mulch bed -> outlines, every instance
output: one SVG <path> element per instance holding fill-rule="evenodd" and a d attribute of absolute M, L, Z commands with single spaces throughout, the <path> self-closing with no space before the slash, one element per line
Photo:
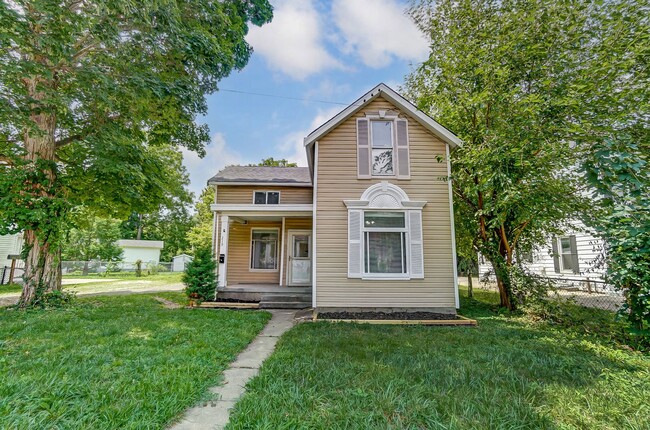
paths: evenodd
<path fill-rule="evenodd" d="M 392 312 L 388 313 L 384 312 L 377 312 L 370 311 L 366 312 L 334 312 L 318 313 L 318 319 L 354 320 L 459 320 L 462 319 L 455 315 L 427 312 Z"/>

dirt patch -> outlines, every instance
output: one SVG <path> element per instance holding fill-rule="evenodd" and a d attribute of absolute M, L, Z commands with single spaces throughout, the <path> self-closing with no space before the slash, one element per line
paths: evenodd
<path fill-rule="evenodd" d="M 456 315 L 427 312 L 392 312 L 388 313 L 384 312 L 375 312 L 370 311 L 366 312 L 334 312 L 318 313 L 318 319 L 331 319 L 354 320 L 460 320 Z"/>
<path fill-rule="evenodd" d="M 153 298 L 162 304 L 164 308 L 169 309 L 178 309 L 183 307 L 183 306 L 175 302 L 165 299 L 161 297 L 156 296 Z"/>

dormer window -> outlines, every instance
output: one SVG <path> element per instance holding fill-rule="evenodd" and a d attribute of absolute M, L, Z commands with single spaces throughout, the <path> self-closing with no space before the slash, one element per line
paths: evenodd
<path fill-rule="evenodd" d="M 373 120 L 371 123 L 371 131 L 370 135 L 372 151 L 372 176 L 394 175 L 394 166 L 393 162 L 394 158 L 393 125 L 393 121 L 380 120 L 382 121 Z"/>
<path fill-rule="evenodd" d="M 262 204 L 260 205 L 269 204 L 279 204 L 280 196 L 280 191 L 254 191 L 254 204 Z"/>

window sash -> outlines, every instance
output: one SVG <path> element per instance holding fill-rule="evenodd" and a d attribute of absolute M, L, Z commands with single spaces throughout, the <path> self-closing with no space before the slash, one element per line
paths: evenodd
<path fill-rule="evenodd" d="M 559 237 L 560 260 L 561 270 L 566 271 L 572 272 L 574 269 L 573 261 L 573 257 L 574 251 L 571 246 L 571 239 L 568 237 Z"/>
<path fill-rule="evenodd" d="M 406 222 L 406 213 L 402 211 L 364 211 L 363 218 L 363 257 L 364 273 L 368 275 L 403 276 L 409 273 L 407 254 L 408 229 Z"/>
<path fill-rule="evenodd" d="M 395 147 L 394 124 L 394 120 L 370 120 L 371 173 L 372 176 L 395 176 L 396 165 L 395 164 Z"/>
<path fill-rule="evenodd" d="M 250 269 L 255 270 L 277 270 L 278 258 L 277 259 L 278 249 L 278 230 L 257 230 L 253 229 L 251 235 L 251 250 Z"/>
<path fill-rule="evenodd" d="M 279 204 L 280 196 L 280 191 L 254 191 L 254 196 L 253 203 L 257 205 L 258 204 L 262 205 L 271 204 Z"/>

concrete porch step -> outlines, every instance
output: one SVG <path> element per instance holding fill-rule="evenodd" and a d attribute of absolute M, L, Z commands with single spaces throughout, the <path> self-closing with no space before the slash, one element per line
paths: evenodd
<path fill-rule="evenodd" d="M 295 302 L 260 302 L 259 307 L 261 309 L 305 309 L 311 307 L 311 302 Z"/>
<path fill-rule="evenodd" d="M 276 293 L 273 294 L 262 294 L 260 302 L 290 302 L 294 301 L 301 302 L 312 302 L 312 294 L 298 294 Z"/>

